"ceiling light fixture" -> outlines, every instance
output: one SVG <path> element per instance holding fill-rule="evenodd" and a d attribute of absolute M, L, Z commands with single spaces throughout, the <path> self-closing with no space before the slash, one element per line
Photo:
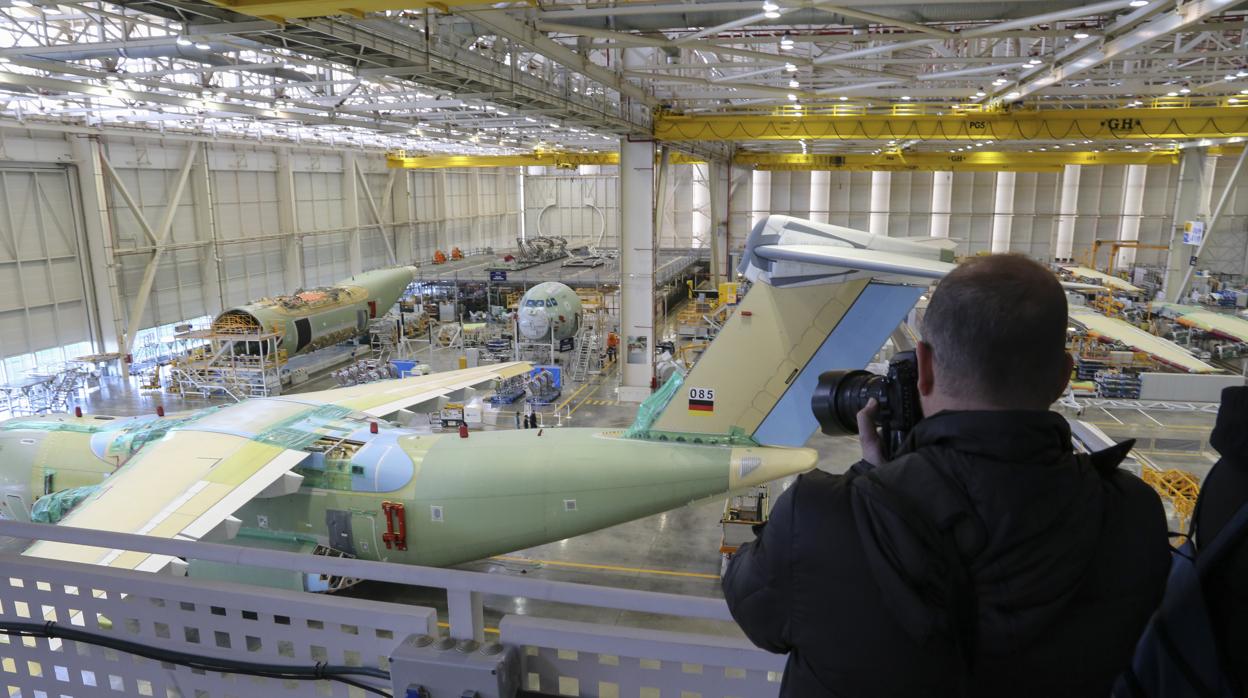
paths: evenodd
<path fill-rule="evenodd" d="M 777 19 L 782 15 L 777 11 L 764 11 L 764 17 L 768 19 Z"/>
<path fill-rule="evenodd" d="M 1077 40 L 1081 40 L 1089 38 L 1090 35 L 1086 32 L 1081 30 L 1073 33 L 1073 38 Z"/>
<path fill-rule="evenodd" d="M 790 33 L 786 31 L 782 37 L 780 41 L 780 48 L 783 50 L 791 50 L 794 46 L 794 42 Z"/>
<path fill-rule="evenodd" d="M 1167 93 L 1167 96 L 1172 97 L 1177 97 L 1179 93 L 1176 91 L 1171 91 Z"/>
<path fill-rule="evenodd" d="M 764 12 L 774 12 L 779 10 L 779 5 L 774 2 L 770 0 L 765 0 L 762 4 L 762 8 Z"/>
<path fill-rule="evenodd" d="M 1041 64 L 1043 62 L 1037 57 L 1032 56 L 1029 60 L 1027 64 L 1031 66 L 1036 66 Z"/>
<path fill-rule="evenodd" d="M 987 94 L 985 90 L 981 87 L 982 88 L 979 88 L 975 94 L 975 96 L 981 98 L 985 96 Z"/>
<path fill-rule="evenodd" d="M 908 101 L 912 98 L 911 97 L 907 95 L 903 95 L 899 98 L 904 101 Z"/>
<path fill-rule="evenodd" d="M 1183 94 L 1187 94 L 1191 92 L 1190 88 L 1186 86 L 1182 86 L 1178 91 L 1178 93 Z"/>
<path fill-rule="evenodd" d="M 792 101 L 796 101 L 798 99 L 798 95 L 797 95 L 793 93 L 788 93 L 787 96 L 788 100 Z"/>
<path fill-rule="evenodd" d="M 1129 4 L 1130 8 L 1131 7 L 1137 8 L 1146 6 L 1149 4 L 1148 0 L 1132 0 Z"/>
<path fill-rule="evenodd" d="M 792 79 L 789 83 L 789 87 L 795 89 L 796 89 L 800 87 L 800 83 L 797 79 Z"/>
<path fill-rule="evenodd" d="M 840 101 L 847 101 L 849 97 L 841 95 L 839 98 Z"/>

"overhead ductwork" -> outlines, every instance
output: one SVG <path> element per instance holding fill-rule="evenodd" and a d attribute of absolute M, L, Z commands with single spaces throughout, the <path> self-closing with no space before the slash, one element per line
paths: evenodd
<path fill-rule="evenodd" d="M 866 7 L 872 14 L 913 23 L 996 21 L 1016 19 L 1082 6 L 1087 3 L 1070 0 L 1045 0 L 1036 2 L 945 3 Z M 730 23 L 758 13 L 757 7 L 745 7 L 741 10 L 721 10 L 700 12 L 693 9 L 679 13 L 634 13 L 627 10 L 641 10 L 645 8 L 626 6 L 621 13 L 607 16 L 580 17 L 562 14 L 557 18 L 539 17 L 563 25 L 612 30 L 641 32 L 711 27 Z M 833 11 L 805 8 L 788 12 L 774 23 L 779 26 L 803 25 L 826 26 L 859 26 L 865 24 L 861 18 L 842 16 Z"/>

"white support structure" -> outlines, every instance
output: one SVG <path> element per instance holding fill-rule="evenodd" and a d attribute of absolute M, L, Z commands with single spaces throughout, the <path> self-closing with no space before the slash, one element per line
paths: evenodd
<path fill-rule="evenodd" d="M 102 352 L 121 351 L 125 345 L 123 320 L 119 311 L 122 306 L 117 277 L 117 263 L 113 253 L 114 234 L 109 210 L 105 161 L 99 137 L 72 137 L 70 144 L 76 167 L 78 185 L 82 200 L 87 251 L 90 262 L 90 283 L 92 292 L 88 297 L 93 297 L 98 325 L 97 349 Z"/>
<path fill-rule="evenodd" d="M 872 171 L 871 182 L 869 232 L 874 235 L 888 236 L 891 194 L 891 171 Z"/>
<path fill-rule="evenodd" d="M 364 172 L 360 168 L 357 159 L 355 170 L 371 214 L 386 248 L 390 265 L 397 264 L 394 246 L 391 240 L 392 228 L 381 211 L 389 211 L 390 207 L 389 203 L 394 186 L 395 178 L 399 171 L 394 169 L 390 170 L 386 186 L 381 201 L 384 206 L 380 206 L 374 197 Z M 473 197 L 474 202 L 477 197 Z"/>
<path fill-rule="evenodd" d="M 1010 249 L 1014 211 L 1016 173 L 1012 172 L 1001 171 L 996 174 L 993 221 L 991 233 L 991 250 L 994 254 L 1008 252 Z"/>
<path fill-rule="evenodd" d="M 707 164 L 708 181 L 709 231 L 707 244 L 710 249 L 710 269 L 713 283 L 717 285 L 725 279 L 726 274 L 731 278 L 731 270 L 727 269 L 726 251 L 724 245 L 729 217 L 729 195 L 731 168 L 727 161 L 713 160 Z"/>
<path fill-rule="evenodd" d="M 1072 260 L 1075 228 L 1078 214 L 1078 200 L 1081 165 L 1065 165 L 1061 177 L 1061 188 L 1054 255 L 1057 260 Z"/>
<path fill-rule="evenodd" d="M 343 222 L 348 231 L 347 249 L 348 263 L 348 270 L 351 275 L 360 274 L 363 270 L 361 234 L 361 219 L 359 207 L 358 168 L 357 158 L 354 153 L 347 152 L 342 155 L 343 166 L 342 181 L 343 211 Z"/>
<path fill-rule="evenodd" d="M 126 322 L 126 337 L 123 354 L 129 357 L 133 351 L 133 347 L 152 288 L 180 200 L 185 190 L 191 169 L 199 154 L 200 145 L 193 143 L 188 147 L 182 168 L 179 173 L 166 206 L 165 213 L 158 227 L 153 230 L 145 219 L 140 208 L 128 201 L 135 218 L 154 241 L 152 255 L 146 266 L 140 286 L 130 308 Z M 114 172 L 113 181 L 120 186 L 121 182 Z M 103 158 L 102 162 L 112 169 L 107 160 Z"/>
<path fill-rule="evenodd" d="M 294 177 L 290 151 L 283 149 L 277 155 L 276 191 L 279 231 L 282 235 L 284 277 L 286 288 L 293 291 L 306 285 L 302 256 L 302 240 L 297 233 L 299 226 L 297 213 Z"/>
<path fill-rule="evenodd" d="M 829 219 L 831 172 L 826 170 L 817 170 L 810 173 L 810 182 L 809 211 L 810 219 L 818 222 L 827 223 Z"/>
<path fill-rule="evenodd" d="M 1231 173 L 1225 185 L 1211 216 L 1207 220 L 1204 235 L 1192 256 L 1191 262 L 1184 272 L 1182 281 L 1177 291 L 1177 296 L 1181 298 L 1188 288 L 1200 257 L 1211 239 L 1228 203 L 1233 197 L 1236 185 L 1243 170 L 1245 162 L 1248 158 L 1248 149 L 1244 149 L 1237 158 Z"/>
<path fill-rule="evenodd" d="M 1143 203 L 1147 166 L 1140 164 L 1133 164 L 1128 166 L 1124 185 L 1122 214 L 1118 236 L 1118 241 L 1131 242 L 1138 242 Z M 1113 266 L 1119 269 L 1129 269 L 1134 263 L 1137 249 L 1125 247 L 1118 251 L 1118 258 Z"/>
<path fill-rule="evenodd" d="M 1193 248 L 1183 242 L 1183 230 L 1185 222 L 1198 220 L 1202 215 L 1202 201 L 1208 201 L 1209 197 L 1206 193 L 1212 191 L 1212 182 L 1206 162 L 1209 156 L 1206 148 L 1189 148 L 1182 151 L 1179 166 L 1179 176 L 1174 206 L 1166 263 L 1166 271 L 1162 291 L 1166 300 L 1173 302 L 1179 301 L 1179 288 L 1183 283 L 1184 274 L 1188 267 Z"/>
<path fill-rule="evenodd" d="M 620 222 L 621 240 L 620 259 L 621 281 L 621 328 L 622 342 L 619 399 L 623 401 L 640 402 L 650 395 L 653 375 L 653 354 L 655 338 L 654 280 L 655 264 L 654 244 L 656 203 L 655 190 L 655 150 L 653 142 L 622 139 L 620 143 Z"/>
<path fill-rule="evenodd" d="M 951 218 L 953 171 L 935 171 L 933 177 L 931 207 L 930 236 L 934 238 L 948 238 L 950 234 L 950 222 Z"/>
<path fill-rule="evenodd" d="M 393 211 L 395 230 L 395 254 L 399 264 L 408 264 L 412 262 L 416 251 L 413 224 L 415 220 L 414 201 L 412 194 L 412 174 L 404 170 L 399 172 L 393 184 L 392 198 L 387 200 L 386 205 Z M 516 177 L 518 187 L 522 187 L 523 177 Z M 523 214 L 517 218 L 523 219 Z"/>
<path fill-rule="evenodd" d="M 771 192 L 772 172 L 762 170 L 756 170 L 751 173 L 751 202 L 750 206 L 751 214 L 749 225 L 751 230 L 769 215 L 771 207 Z"/>
<path fill-rule="evenodd" d="M 200 251 L 200 266 L 205 307 L 209 315 L 216 315 L 226 307 L 222 274 L 224 265 L 219 262 L 220 251 L 218 242 L 219 234 L 214 214 L 216 207 L 213 196 L 211 172 L 209 168 L 208 149 L 207 144 L 196 144 L 201 153 L 191 173 L 191 182 L 193 209 L 197 238 L 209 242 Z"/>

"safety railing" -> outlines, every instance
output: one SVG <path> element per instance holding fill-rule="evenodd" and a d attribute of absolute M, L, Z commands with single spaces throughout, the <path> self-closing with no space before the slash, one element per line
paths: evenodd
<path fill-rule="evenodd" d="M 418 646 L 439 634 L 435 609 L 97 567 L 7 554 L 0 556 L 0 629 L 35 628 L 25 636 L 0 633 L 0 688 L 10 696 L 58 695 L 241 696 L 358 696 L 364 689 L 402 696 L 413 685 L 404 677 L 430 675 L 407 665 L 388 679 L 399 645 Z M 515 683 L 527 691 L 553 695 L 673 698 L 693 694 L 708 698 L 777 695 L 784 658 L 758 650 L 727 625 L 731 620 L 723 600 L 462 571 L 391 564 L 0 520 L 0 536 L 57 541 L 255 568 L 360 579 L 439 589 L 445 592 L 449 638 L 422 651 L 443 647 L 456 661 L 434 656 L 431 665 L 452 666 L 441 687 L 455 686 L 455 666 L 467 672 L 461 659 L 515 656 Z M 577 617 L 602 617 L 606 622 L 577 622 L 532 615 L 505 615 L 499 624 L 498 644 L 486 644 L 483 600 L 485 594 L 579 606 Z M 680 621 L 725 621 L 723 634 L 679 632 L 611 625 L 620 612 L 666 617 L 664 627 L 679 626 Z M 208 658 L 193 667 L 180 664 L 165 654 L 177 652 Z M 266 676 L 249 676 L 238 662 L 267 667 Z M 157 648 L 165 653 L 139 658 L 132 648 Z M 481 696 L 509 695 L 477 689 Z M 311 675 L 295 676 L 297 666 Z"/>

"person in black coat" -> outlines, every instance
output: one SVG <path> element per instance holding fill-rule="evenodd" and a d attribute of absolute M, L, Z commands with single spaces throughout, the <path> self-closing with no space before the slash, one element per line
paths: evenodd
<path fill-rule="evenodd" d="M 882 462 L 872 403 L 858 416 L 865 459 L 841 477 L 818 471 L 801 476 L 775 503 L 768 524 L 732 558 L 722 584 L 733 617 L 757 646 L 789 655 L 781 695 L 804 698 L 941 697 L 945 696 L 1103 698 L 1129 660 L 1137 639 L 1163 591 L 1169 561 L 1165 515 L 1158 496 L 1135 476 L 1117 468 L 1130 443 L 1087 457 L 1074 454 L 1067 421 L 1047 409 L 1065 388 L 1072 364 L 1064 349 L 1068 311 L 1061 286 L 1047 269 L 1021 256 L 996 255 L 968 261 L 945 278 L 932 296 L 917 349 L 919 390 L 925 418 L 912 430 L 892 461 Z"/>
<path fill-rule="evenodd" d="M 1216 537 L 1225 525 L 1248 500 L 1248 387 L 1228 387 L 1223 390 L 1221 404 L 1210 440 L 1211 446 L 1222 456 L 1207 476 L 1202 486 L 1194 518 L 1195 537 L 1198 545 L 1206 545 Z M 1225 664 L 1236 679 L 1241 692 L 1248 690 L 1248 536 L 1244 536 L 1229 552 L 1204 584 L 1211 617 Z"/>

